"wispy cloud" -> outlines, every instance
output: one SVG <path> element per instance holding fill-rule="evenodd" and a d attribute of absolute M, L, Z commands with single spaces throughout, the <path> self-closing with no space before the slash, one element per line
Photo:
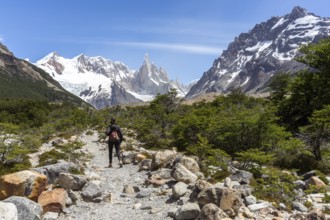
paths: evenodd
<path fill-rule="evenodd" d="M 189 53 L 200 54 L 215 55 L 219 55 L 223 49 L 219 48 L 201 45 L 189 44 L 182 44 L 164 43 L 144 42 L 108 42 L 108 44 L 114 44 L 126 46 L 143 48 L 154 49 L 169 50 L 179 52 Z"/>
<path fill-rule="evenodd" d="M 0 42 L 4 42 L 4 38 L 3 35 L 0 34 Z"/>
<path fill-rule="evenodd" d="M 66 39 L 56 39 L 56 41 L 66 42 L 78 44 L 101 45 L 106 46 L 125 47 L 138 48 L 142 48 L 146 50 L 154 49 L 159 50 L 169 51 L 181 53 L 186 53 L 210 55 L 220 55 L 223 49 L 217 46 L 213 46 L 200 44 L 186 44 L 178 43 L 156 42 L 146 42 L 128 41 L 124 41 L 97 39 L 80 39 L 82 40 L 68 38 Z"/>

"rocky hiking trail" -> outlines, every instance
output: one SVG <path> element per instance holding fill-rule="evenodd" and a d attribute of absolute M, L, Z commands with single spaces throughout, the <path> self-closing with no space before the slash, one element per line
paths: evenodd
<path fill-rule="evenodd" d="M 250 184 L 252 173 L 232 167 L 230 169 L 231 174 L 222 181 L 212 185 L 200 170 L 197 162 L 198 158 L 185 156 L 174 150 L 166 150 L 152 151 L 144 149 L 141 143 L 128 135 L 122 144 L 123 156 L 123 167 L 119 167 L 119 162 L 115 156 L 113 160 L 113 167 L 108 169 L 108 147 L 106 141 L 100 138 L 97 131 L 87 131 L 79 136 L 74 136 L 67 140 L 60 138 L 55 138 L 41 147 L 40 152 L 30 155 L 31 163 L 36 167 L 0 177 L 0 219 L 21 220 L 29 219 L 56 220 L 104 220 L 108 219 L 125 220 L 161 220 L 165 219 L 188 220 L 239 220 L 243 219 L 264 220 L 325 220 L 330 218 L 326 210 L 330 210 L 330 203 L 324 203 L 324 193 L 305 194 L 304 190 L 311 185 L 329 190 L 329 186 L 319 179 L 314 170 L 303 175 L 302 179 L 294 182 L 297 196 L 292 203 L 292 209 L 288 209 L 285 204 L 274 204 L 270 202 L 256 199 L 254 190 Z M 53 149 L 55 145 L 60 148 L 62 144 L 76 141 L 82 142 L 84 146 L 76 151 L 88 156 L 79 158 L 71 158 L 75 163 L 60 160 L 55 164 L 37 167 L 40 154 Z M 74 170 L 80 170 L 84 168 L 82 174 L 74 174 Z M 306 202 L 310 203 L 310 207 L 305 207 Z"/>
<path fill-rule="evenodd" d="M 76 205 L 72 206 L 65 210 L 66 214 L 61 216 L 60 219 L 68 219 L 69 216 L 74 219 L 120 219 L 124 220 L 139 219 L 174 219 L 168 216 L 168 210 L 176 207 L 176 203 L 167 203 L 168 196 L 154 196 L 158 193 L 161 193 L 161 189 L 157 188 L 145 188 L 144 183 L 147 176 L 146 171 L 139 171 L 139 166 L 132 164 L 126 164 L 120 169 L 117 158 L 113 156 L 113 168 L 108 168 L 109 161 L 108 156 L 108 148 L 106 143 L 101 143 L 96 131 L 92 135 L 81 135 L 81 141 L 85 144 L 83 148 L 86 152 L 90 153 L 92 157 L 91 161 L 86 164 L 88 164 L 86 170 L 90 175 L 94 175 L 94 180 L 100 187 L 102 194 L 108 194 L 110 198 L 106 202 L 102 201 L 98 203 L 92 202 L 86 202 L 82 200 L 77 201 Z M 139 192 L 131 192 L 132 194 L 123 193 L 124 186 L 134 186 Z M 127 143 L 127 140 L 122 143 L 122 149 L 124 149 Z"/>

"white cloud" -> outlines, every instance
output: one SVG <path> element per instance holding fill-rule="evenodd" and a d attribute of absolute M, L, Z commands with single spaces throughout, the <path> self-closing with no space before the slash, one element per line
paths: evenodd
<path fill-rule="evenodd" d="M 151 49 L 155 49 L 170 50 L 178 52 L 192 53 L 197 54 L 219 55 L 222 51 L 222 49 L 208 46 L 191 44 L 181 44 L 161 43 L 141 42 L 112 42 L 109 44 L 118 44 L 126 46 L 139 47 L 143 47 Z"/>
<path fill-rule="evenodd" d="M 3 35 L 0 35 L 0 42 L 4 42 L 4 38 Z"/>

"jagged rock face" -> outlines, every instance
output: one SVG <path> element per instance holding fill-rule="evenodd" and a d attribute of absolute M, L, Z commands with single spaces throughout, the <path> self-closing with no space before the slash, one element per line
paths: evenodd
<path fill-rule="evenodd" d="M 311 42 L 315 42 L 330 35 L 330 18 L 322 18 L 306 11 L 305 9 L 299 7 L 295 7 L 290 14 L 280 17 L 273 17 L 267 21 L 256 25 L 254 28 L 247 33 L 243 33 L 236 37 L 234 42 L 230 43 L 227 49 L 223 51 L 222 55 L 214 61 L 213 65 L 189 91 L 186 97 L 194 97 L 203 94 L 213 92 L 227 93 L 233 89 L 240 87 L 244 93 L 260 93 L 271 77 L 280 72 L 294 72 L 304 67 L 304 65 L 295 61 L 294 58 L 299 55 L 299 48 L 303 45 Z"/>
<path fill-rule="evenodd" d="M 185 95 L 187 90 L 183 86 L 178 83 L 168 79 L 166 71 L 162 68 L 158 69 L 157 66 L 150 62 L 148 55 L 146 55 L 144 62 L 139 71 L 130 70 L 126 65 L 120 62 L 115 62 L 99 57 L 88 57 L 84 55 L 80 55 L 72 59 L 66 59 L 55 53 L 52 53 L 47 56 L 35 64 L 47 72 L 65 88 L 69 91 L 85 100 L 98 109 L 113 105 L 134 103 L 152 100 L 157 94 L 163 94 L 169 91 L 171 88 L 175 88 L 181 96 Z"/>

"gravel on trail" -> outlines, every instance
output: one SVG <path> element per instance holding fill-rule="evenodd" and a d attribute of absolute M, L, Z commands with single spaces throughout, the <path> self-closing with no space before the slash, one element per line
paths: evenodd
<path fill-rule="evenodd" d="M 100 220 L 104 219 L 129 220 L 133 219 L 140 220 L 153 220 L 174 219 L 168 215 L 168 211 L 174 212 L 178 206 L 177 202 L 170 201 L 171 191 L 167 185 L 158 188 L 150 187 L 146 188 L 144 185 L 145 180 L 148 176 L 146 171 L 138 171 L 138 165 L 130 164 L 126 164 L 120 169 L 118 160 L 114 155 L 113 160 L 113 168 L 108 168 L 109 161 L 108 156 L 108 148 L 106 143 L 100 143 L 97 131 L 91 135 L 83 134 L 80 139 L 85 145 L 83 149 L 91 154 L 92 158 L 88 163 L 87 171 L 97 173 L 100 177 L 100 184 L 103 194 L 111 193 L 111 202 L 106 202 L 102 201 L 98 203 L 92 202 L 86 202 L 81 199 L 77 200 L 76 204 L 65 209 L 63 213 L 59 217 L 59 219 Z M 123 194 L 124 185 L 131 185 L 141 191 L 133 194 Z M 126 144 L 124 140 L 122 147 Z"/>

